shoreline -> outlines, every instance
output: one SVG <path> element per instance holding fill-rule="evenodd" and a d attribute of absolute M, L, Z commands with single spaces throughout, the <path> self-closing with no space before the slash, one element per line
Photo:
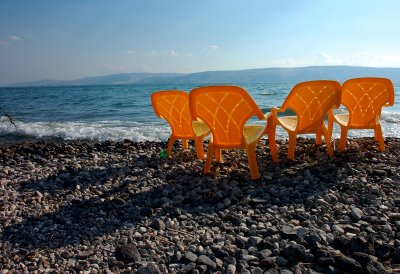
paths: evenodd
<path fill-rule="evenodd" d="M 346 152 L 335 152 L 333 159 L 327 156 L 326 148 L 315 145 L 313 139 L 298 138 L 295 161 L 286 160 L 286 140 L 277 140 L 280 164 L 272 163 L 267 141 L 263 140 L 256 150 L 261 180 L 251 181 L 244 151 L 231 151 L 223 155 L 224 164 L 212 164 L 212 174 L 206 176 L 201 173 L 203 162 L 196 159 L 194 149 L 183 151 L 176 141 L 171 159 L 160 159 L 160 152 L 168 147 L 166 142 L 68 141 L 57 142 L 42 140 L 0 146 L 0 261 L 2 270 L 50 272 L 69 271 L 117 272 L 160 273 L 233 273 L 247 270 L 254 274 L 284 270 L 302 273 L 312 270 L 330 274 L 337 270 L 352 273 L 374 273 L 391 272 L 400 266 L 400 138 L 386 137 L 387 150 L 381 154 L 372 138 L 349 138 Z"/>

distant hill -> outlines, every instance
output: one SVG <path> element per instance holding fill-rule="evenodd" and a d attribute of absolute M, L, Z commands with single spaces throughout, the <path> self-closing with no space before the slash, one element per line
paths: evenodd
<path fill-rule="evenodd" d="M 312 66 L 311 67 L 277 68 L 254 69 L 230 71 L 214 71 L 186 74 L 174 77 L 164 79 L 162 83 L 185 83 L 208 84 L 213 83 L 217 84 L 232 83 L 297 83 L 303 81 L 322 79 L 327 79 L 336 80 L 342 82 L 350 78 L 363 77 L 385 77 L 391 79 L 393 82 L 400 83 L 400 68 L 381 68 L 367 67 L 345 66 Z M 145 79 L 141 82 L 145 82 L 151 79 Z"/>
<path fill-rule="evenodd" d="M 115 74 L 104 76 L 99 76 L 82 78 L 74 80 L 42 80 L 38 81 L 22 82 L 16 83 L 9 85 L 14 87 L 21 86 L 71 86 L 94 85 L 115 85 L 130 84 L 139 83 L 146 79 L 157 79 L 162 81 L 166 78 L 172 77 L 176 77 L 182 74 L 178 73 L 123 73 L 119 74 Z"/>
<path fill-rule="evenodd" d="M 104 85 L 127 84 L 218 84 L 241 83 L 297 83 L 303 81 L 319 79 L 330 79 L 342 82 L 347 79 L 359 77 L 385 77 L 390 79 L 395 83 L 400 83 L 400 68 L 384 68 L 368 67 L 346 66 L 312 66 L 308 67 L 280 68 L 249 69 L 245 70 L 213 71 L 187 74 L 167 73 L 128 73 L 94 77 L 83 78 L 75 80 L 64 81 L 48 80 L 20 83 L 16 83 L 10 86 L 55 86 L 78 85 Z"/>

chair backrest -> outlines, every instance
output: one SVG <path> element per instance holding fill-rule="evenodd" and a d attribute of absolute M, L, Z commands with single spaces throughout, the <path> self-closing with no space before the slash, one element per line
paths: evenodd
<path fill-rule="evenodd" d="M 169 124 L 172 130 L 172 134 L 179 138 L 193 138 L 194 134 L 192 127 L 192 121 L 190 113 L 189 104 L 189 94 L 184 91 L 174 90 L 166 90 L 162 91 L 158 91 L 151 94 L 151 100 L 153 108 L 157 116 L 165 119 Z"/>
<path fill-rule="evenodd" d="M 296 130 L 300 132 L 306 132 L 317 128 L 321 126 L 326 114 L 331 108 L 340 106 L 340 83 L 336 81 L 326 80 L 316 80 L 314 81 L 302 82 L 294 86 L 280 109 L 284 111 L 288 108 L 294 111 L 298 117 L 298 121 Z"/>
<path fill-rule="evenodd" d="M 341 102 L 349 111 L 349 126 L 370 126 L 375 125 L 376 117 L 380 117 L 382 108 L 385 104 L 390 106 L 394 104 L 394 90 L 392 82 L 388 79 L 384 78 L 377 78 L 368 77 L 364 78 L 358 78 L 350 79 L 343 83 L 342 88 L 342 93 Z"/>
<path fill-rule="evenodd" d="M 243 88 L 236 86 L 209 86 L 193 89 L 190 93 L 190 108 L 192 119 L 200 118 L 208 125 L 212 132 L 214 144 L 228 148 L 240 146 L 244 143 L 244 137 L 243 132 L 244 126 L 250 117 L 257 116 L 260 120 L 264 117 L 262 112 L 252 98 Z"/>

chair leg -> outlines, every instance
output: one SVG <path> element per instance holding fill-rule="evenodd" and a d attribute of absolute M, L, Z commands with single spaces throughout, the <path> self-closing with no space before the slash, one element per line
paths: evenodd
<path fill-rule="evenodd" d="M 329 112 L 328 115 L 328 134 L 332 140 L 333 126 L 334 118 L 332 113 Z"/>
<path fill-rule="evenodd" d="M 176 138 L 175 137 L 171 135 L 168 143 L 168 146 L 167 150 L 168 156 L 172 156 L 172 150 L 173 144 L 176 140 Z"/>
<path fill-rule="evenodd" d="M 297 135 L 294 133 L 289 133 L 289 140 L 288 149 L 287 158 L 291 160 L 293 160 L 294 159 L 295 149 Z"/>
<path fill-rule="evenodd" d="M 222 149 L 217 148 L 216 150 L 215 148 L 215 157 L 217 162 L 219 163 L 223 163 L 222 153 Z"/>
<path fill-rule="evenodd" d="M 379 149 L 382 153 L 385 149 L 385 145 L 384 142 L 383 135 L 382 131 L 381 126 L 380 124 L 377 124 L 374 130 L 375 134 L 375 139 L 376 137 L 379 144 Z"/>
<path fill-rule="evenodd" d="M 215 148 L 214 147 L 211 139 L 208 147 L 207 156 L 207 157 L 204 168 L 204 173 L 209 173 L 210 171 L 211 163 Z"/>
<path fill-rule="evenodd" d="M 204 153 L 203 142 L 204 138 L 200 137 L 196 138 L 195 139 L 195 146 L 197 157 L 197 159 L 202 160 L 204 159 Z"/>
<path fill-rule="evenodd" d="M 278 162 L 277 152 L 276 139 L 276 126 L 274 123 L 273 118 L 272 116 L 268 118 L 267 125 L 267 131 L 270 149 L 271 153 L 272 161 L 276 163 Z"/>
<path fill-rule="evenodd" d="M 322 145 L 322 136 L 321 132 L 317 132 L 316 135 L 316 144 L 318 145 Z"/>
<path fill-rule="evenodd" d="M 182 143 L 183 149 L 188 149 L 188 140 L 186 139 L 182 139 Z"/>
<path fill-rule="evenodd" d="M 256 154 L 256 144 L 258 143 L 256 143 L 246 147 L 246 151 L 248 160 L 249 170 L 250 168 L 251 179 L 256 180 L 254 179 L 259 179 L 258 167 L 257 163 Z"/>
<path fill-rule="evenodd" d="M 325 140 L 328 152 L 328 154 L 331 158 L 334 154 L 331 142 L 331 136 L 330 136 L 328 131 L 326 127 L 325 126 L 324 124 L 323 128 Z"/>
<path fill-rule="evenodd" d="M 379 138 L 376 126 L 374 129 L 374 141 L 379 141 Z"/>
<path fill-rule="evenodd" d="M 347 127 L 342 127 L 341 125 L 341 135 L 340 140 L 339 149 L 341 152 L 345 150 L 347 137 L 348 129 Z"/>

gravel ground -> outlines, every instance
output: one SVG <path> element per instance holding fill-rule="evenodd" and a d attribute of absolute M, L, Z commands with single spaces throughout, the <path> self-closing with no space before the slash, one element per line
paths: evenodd
<path fill-rule="evenodd" d="M 278 141 L 280 164 L 272 164 L 267 141 L 262 140 L 258 148 L 258 160 L 261 180 L 251 181 L 244 151 L 231 151 L 224 153 L 224 164 L 213 163 L 212 173 L 206 176 L 202 174 L 203 161 L 196 160 L 194 150 L 184 150 L 177 144 L 173 151 L 173 158 L 164 159 L 159 155 L 166 147 L 166 143 L 148 142 L 135 143 L 127 140 L 120 142 L 32 142 L 0 146 L 0 273 L 42 272 L 123 273 L 380 273 L 400 271 L 400 139 L 386 138 L 387 150 L 381 154 L 371 138 L 349 140 L 346 152 L 336 152 L 333 158 L 327 157 L 326 148 L 316 146 L 312 139 L 298 139 L 295 161 L 285 160 L 286 141 Z"/>

